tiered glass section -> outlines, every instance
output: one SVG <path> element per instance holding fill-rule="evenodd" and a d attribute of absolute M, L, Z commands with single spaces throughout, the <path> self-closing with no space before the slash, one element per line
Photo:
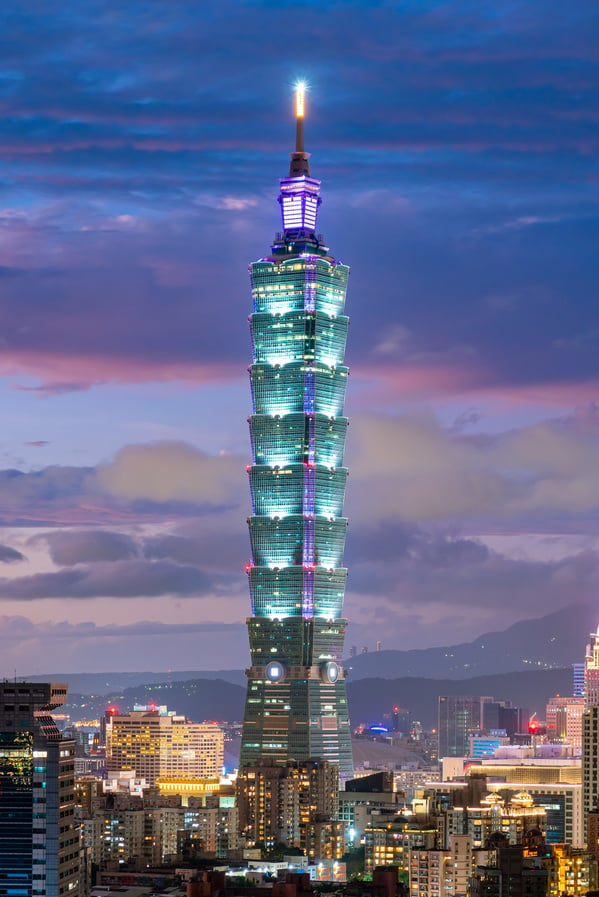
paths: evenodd
<path fill-rule="evenodd" d="M 308 157 L 301 146 L 292 156 L 290 177 L 281 180 L 280 202 L 284 229 L 275 239 L 270 256 L 250 265 L 254 311 L 250 318 L 254 360 L 249 370 L 254 411 L 249 419 L 253 462 L 248 468 L 252 500 L 252 516 L 248 519 L 253 560 L 247 565 L 253 614 L 248 620 L 251 658 L 240 762 L 244 767 L 266 757 L 282 762 L 319 757 L 338 763 L 343 778 L 353 773 L 344 670 L 341 666 L 346 622 L 342 615 L 346 575 L 343 558 L 347 522 L 343 508 L 347 470 L 342 466 L 348 421 L 342 414 L 348 371 L 343 362 L 348 325 L 344 309 L 349 268 L 332 258 L 316 232 L 320 183 L 309 176 Z"/>

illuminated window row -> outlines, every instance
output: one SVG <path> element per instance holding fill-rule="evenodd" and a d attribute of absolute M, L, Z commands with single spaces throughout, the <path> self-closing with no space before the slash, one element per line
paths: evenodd
<path fill-rule="evenodd" d="M 310 649 L 312 634 L 312 623 L 297 616 L 277 620 L 261 617 L 250 620 L 248 624 L 250 648 L 253 663 L 259 664 L 270 660 L 274 657 L 285 660 L 289 665 L 308 665 L 310 661 Z"/>
<path fill-rule="evenodd" d="M 316 518 L 308 522 L 303 516 L 291 516 L 278 520 L 261 517 L 250 518 L 249 523 L 253 560 L 255 565 L 277 567 L 305 564 L 304 547 L 306 540 L 310 542 L 314 565 L 330 568 L 340 566 L 342 561 L 347 525 L 346 518 L 338 518 L 332 521 L 327 518 Z"/>
<path fill-rule="evenodd" d="M 348 420 L 340 417 L 331 419 L 323 415 L 315 415 L 309 421 L 303 413 L 274 417 L 270 415 L 253 415 L 250 420 L 250 431 L 253 454 L 255 463 L 283 466 L 295 462 L 311 461 L 330 467 L 336 467 L 342 464 Z"/>
<path fill-rule="evenodd" d="M 251 315 L 251 327 L 254 359 L 255 363 L 286 364 L 304 359 L 315 359 L 330 365 L 340 363 L 344 356 L 349 319 L 344 315 L 333 319 L 319 312 L 312 314 L 294 311 L 280 316 L 262 313 Z"/>
<path fill-rule="evenodd" d="M 346 625 L 346 621 L 341 618 L 328 622 L 318 620 L 314 622 L 314 627 L 312 636 L 313 656 L 317 661 L 328 659 L 333 659 L 340 663 L 343 656 Z"/>
<path fill-rule="evenodd" d="M 342 516 L 345 487 L 348 472 L 346 468 L 329 469 L 320 467 L 312 468 L 302 464 L 276 469 L 261 467 L 252 467 L 249 472 L 254 514 L 273 516 L 300 515 L 307 512 L 331 518 Z"/>
<path fill-rule="evenodd" d="M 255 312 L 281 312 L 304 309 L 304 299 L 308 293 L 315 304 L 316 310 L 337 316 L 343 312 L 349 270 L 347 266 L 321 259 L 313 258 L 305 261 L 293 259 L 286 263 L 279 264 L 265 261 L 258 262 L 251 266 L 254 307 Z"/>
<path fill-rule="evenodd" d="M 312 366 L 299 362 L 280 368 L 259 364 L 251 365 L 250 374 L 254 411 L 258 414 L 282 415 L 305 411 L 305 396 L 308 378 L 312 379 L 311 388 L 313 395 L 313 411 L 331 417 L 337 417 L 343 415 L 343 409 L 348 372 L 347 367 L 341 365 L 330 367 L 316 363 Z"/>
<path fill-rule="evenodd" d="M 249 571 L 250 589 L 254 614 L 264 616 L 302 616 L 302 596 L 306 581 L 306 574 L 303 568 L 292 568 L 274 571 L 263 568 L 253 568 Z M 342 611 L 343 601 L 347 572 L 343 567 L 329 572 L 318 568 L 313 573 L 313 616 L 334 619 L 339 617 Z"/>

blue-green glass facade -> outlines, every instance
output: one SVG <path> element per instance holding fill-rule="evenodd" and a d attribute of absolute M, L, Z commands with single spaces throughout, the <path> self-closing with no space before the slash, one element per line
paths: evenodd
<path fill-rule="evenodd" d="M 338 763 L 343 778 L 353 773 L 344 669 L 341 665 L 346 623 L 343 614 L 346 573 L 343 558 L 347 521 L 343 514 L 347 472 L 343 460 L 348 422 L 343 413 L 348 370 L 343 362 L 349 321 L 344 312 L 349 268 L 334 259 L 315 231 L 321 184 L 309 176 L 307 153 L 292 153 L 290 176 L 281 181 L 280 203 L 284 222 L 268 256 L 250 265 L 253 311 L 249 318 L 254 358 L 250 370 L 253 412 L 249 419 L 253 463 L 248 468 L 252 502 L 249 524 L 252 558 L 248 571 L 252 614 L 248 621 L 251 657 L 240 763 L 246 767 L 265 757 L 281 762 L 319 757 Z"/>

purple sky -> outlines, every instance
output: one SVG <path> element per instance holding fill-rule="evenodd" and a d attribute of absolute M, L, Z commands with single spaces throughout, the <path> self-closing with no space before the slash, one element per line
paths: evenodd
<path fill-rule="evenodd" d="M 309 80 L 307 135 L 314 176 L 323 179 L 322 231 L 335 255 L 352 266 L 350 288 L 348 490 L 348 644 L 404 648 L 448 644 L 599 595 L 599 331 L 597 246 L 599 235 L 599 7 L 596 0 L 407 0 L 403 2 L 233 2 L 66 0 L 52 5 L 35 0 L 20 11 L 11 3 L 0 12 L 0 192 L 0 497 L 0 675 L 105 669 L 245 667 L 249 491 L 246 483 L 250 298 L 246 264 L 265 253 L 279 224 L 276 194 L 293 142 L 291 88 L 298 77 Z"/>

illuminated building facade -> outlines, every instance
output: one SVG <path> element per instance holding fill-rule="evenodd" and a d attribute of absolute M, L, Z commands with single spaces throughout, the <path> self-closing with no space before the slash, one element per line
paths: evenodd
<path fill-rule="evenodd" d="M 319 759 L 297 762 L 290 761 L 282 765 L 269 758 L 256 765 L 241 768 L 237 780 L 237 802 L 240 831 L 249 844 L 263 843 L 268 849 L 281 842 L 302 849 L 306 856 L 322 859 L 339 859 L 345 851 L 344 825 L 336 820 L 338 800 L 338 771 L 336 765 Z"/>
<path fill-rule="evenodd" d="M 582 726 L 582 774 L 583 796 L 583 827 L 585 834 L 585 844 L 588 819 L 588 815 L 599 808 L 599 765 L 598 761 L 599 735 L 599 705 L 595 705 L 584 712 Z"/>
<path fill-rule="evenodd" d="M 599 628 L 596 633 L 591 633 L 591 641 L 586 648 L 584 670 L 584 711 L 582 719 L 582 767 L 583 789 L 583 826 L 586 840 L 588 814 L 599 809 L 599 764 L 598 759 L 599 737 Z"/>
<path fill-rule="evenodd" d="M 597 861 L 593 854 L 589 851 L 574 848 L 568 844 L 556 844 L 553 848 L 553 861 L 550 868 L 549 891 L 550 897 L 560 897 L 565 894 L 574 896 L 585 895 L 597 888 Z"/>
<path fill-rule="evenodd" d="M 573 696 L 578 697 L 584 697 L 584 683 L 585 663 L 575 663 L 573 666 Z"/>
<path fill-rule="evenodd" d="M 252 614 L 248 621 L 251 657 L 240 761 L 241 766 L 251 766 L 265 758 L 278 763 L 320 757 L 337 764 L 342 778 L 352 776 L 352 759 L 344 671 L 341 666 L 346 623 L 342 613 L 347 570 L 342 566 L 347 521 L 342 512 L 347 471 L 342 462 L 348 422 L 343 413 L 348 368 L 343 364 L 348 321 L 343 311 L 349 268 L 335 260 L 316 232 L 321 183 L 310 176 L 308 156 L 303 147 L 303 90 L 298 90 L 296 151 L 291 155 L 290 176 L 279 181 L 283 231 L 277 234 L 270 255 L 250 265 L 254 312 L 250 316 L 254 358 L 250 370 L 253 405 L 250 426 L 253 464 L 248 468 L 253 510 L 249 520 L 252 560 L 248 567 Z"/>
<path fill-rule="evenodd" d="M 435 794 L 437 802 L 461 804 L 468 803 L 467 798 L 460 796 L 466 794 L 472 780 L 481 780 L 481 775 L 487 776 L 483 791 L 490 794 L 497 794 L 508 800 L 522 792 L 529 794 L 537 807 L 544 809 L 545 816 L 542 828 L 548 844 L 568 843 L 577 848 L 583 847 L 582 814 L 582 789 L 580 775 L 580 766 L 553 766 L 528 765 L 529 761 L 520 761 L 516 764 L 487 763 L 484 759 L 481 765 L 472 765 L 466 771 L 466 781 L 446 781 L 431 784 L 424 792 L 426 802 L 422 806 L 432 806 L 430 796 Z"/>
<path fill-rule="evenodd" d="M 165 707 L 140 707 L 125 715 L 111 714 L 106 729 L 107 753 L 107 770 L 109 775 L 124 770 L 133 770 L 139 779 L 144 779 L 148 786 L 155 785 L 160 778 L 172 776 L 192 776 L 198 778 L 218 776 L 222 770 L 224 755 L 224 735 L 220 727 L 212 723 L 191 723 L 185 717 L 176 715 Z"/>
<path fill-rule="evenodd" d="M 12 897 L 53 897 L 79 893 L 79 829 L 75 822 L 74 771 L 75 741 L 63 739 L 51 715 L 53 710 L 66 702 L 67 686 L 59 683 L 0 682 L 0 894 Z"/>
<path fill-rule="evenodd" d="M 454 897 L 454 895 L 465 895 L 468 890 L 468 883 L 475 869 L 475 856 L 472 845 L 472 839 L 467 835 L 452 835 L 449 839 L 449 848 L 444 850 L 434 849 L 429 850 L 409 849 L 409 892 L 412 897 Z"/>
<path fill-rule="evenodd" d="M 435 848 L 438 838 L 438 831 L 435 826 L 398 816 L 388 821 L 382 815 L 382 821 L 369 824 L 364 833 L 365 855 L 365 872 L 370 873 L 378 866 L 397 866 L 404 874 L 409 872 L 410 851 L 415 849 L 420 850 L 431 850 Z"/>
<path fill-rule="evenodd" d="M 536 802 L 529 792 L 521 792 L 511 793 L 506 801 L 497 793 L 491 792 L 481 799 L 478 806 L 454 807 L 441 811 L 441 816 L 445 818 L 443 827 L 447 837 L 456 834 L 469 834 L 475 848 L 483 847 L 492 833 L 500 831 L 513 844 L 520 844 L 527 833 L 532 829 L 545 831 L 546 809 Z"/>
<path fill-rule="evenodd" d="M 582 746 L 582 717 L 585 707 L 584 697 L 570 696 L 565 697 L 557 696 L 549 699 L 546 709 L 545 718 L 548 738 L 551 743 L 563 743 L 570 746 L 574 754 L 580 754 Z"/>
<path fill-rule="evenodd" d="M 599 628 L 598 631 L 590 635 L 591 640 L 586 648 L 584 670 L 584 689 L 585 709 L 589 709 L 599 703 Z"/>
<path fill-rule="evenodd" d="M 237 814 L 232 788 L 230 795 L 213 794 L 206 796 L 184 798 L 174 794 L 158 794 L 154 788 L 142 796 L 119 793 L 101 794 L 92 799 L 91 805 L 82 808 L 83 841 L 92 863 L 105 868 L 105 863 L 114 866 L 115 859 L 124 862 L 131 857 L 140 857 L 149 865 L 160 864 L 166 861 L 184 857 L 192 851 L 206 851 L 220 856 L 237 847 Z"/>

